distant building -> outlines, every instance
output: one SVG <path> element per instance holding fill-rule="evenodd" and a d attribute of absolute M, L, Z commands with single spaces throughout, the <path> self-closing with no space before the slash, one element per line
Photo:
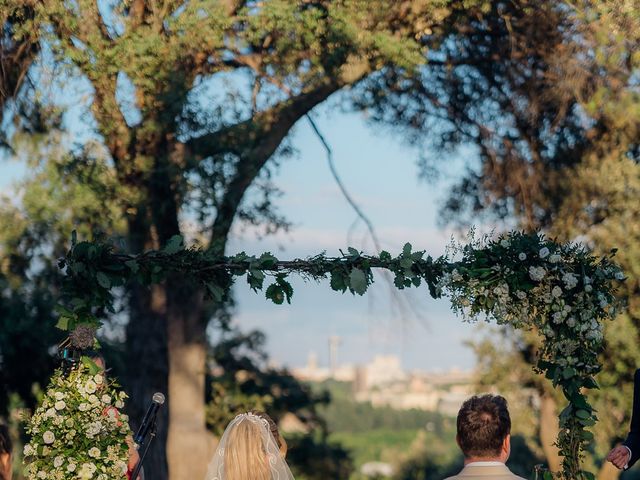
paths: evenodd
<path fill-rule="evenodd" d="M 366 366 L 366 376 L 368 388 L 382 386 L 405 380 L 406 379 L 406 375 L 401 366 L 400 360 L 397 356 L 391 355 L 379 355 L 374 357 L 373 361 Z"/>
<path fill-rule="evenodd" d="M 394 471 L 393 466 L 390 464 L 382 462 L 367 462 L 361 466 L 360 471 L 361 474 L 368 477 L 389 477 L 393 475 Z"/>

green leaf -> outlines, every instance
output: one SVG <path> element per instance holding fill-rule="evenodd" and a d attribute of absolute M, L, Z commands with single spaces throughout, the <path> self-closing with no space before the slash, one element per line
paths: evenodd
<path fill-rule="evenodd" d="M 391 254 L 388 252 L 383 250 L 383 251 L 380 252 L 379 257 L 381 261 L 390 261 L 392 258 Z"/>
<path fill-rule="evenodd" d="M 259 258 L 259 263 L 262 268 L 270 268 L 274 266 L 277 262 L 278 261 L 276 257 L 269 252 L 264 252 Z"/>
<path fill-rule="evenodd" d="M 59 330 L 67 331 L 69 326 L 69 317 L 65 316 L 61 316 L 58 321 L 56 325 L 56 328 L 61 329 Z"/>
<path fill-rule="evenodd" d="M 173 235 L 169 240 L 162 251 L 167 254 L 173 254 L 183 249 L 183 237 L 180 235 Z"/>
<path fill-rule="evenodd" d="M 217 302 L 221 302 L 223 298 L 225 293 L 223 289 L 217 285 L 210 283 L 206 283 L 206 287 L 212 299 L 213 299 Z"/>
<path fill-rule="evenodd" d="M 360 256 L 360 252 L 356 249 L 352 247 L 348 247 L 348 251 L 350 256 L 356 258 Z"/>
<path fill-rule="evenodd" d="M 279 285 L 275 284 L 271 284 L 267 289 L 265 293 L 266 298 L 271 300 L 274 303 L 279 305 L 284 302 L 284 293 Z"/>
<path fill-rule="evenodd" d="M 344 292 L 347 287 L 344 276 L 341 272 L 335 271 L 330 272 L 331 277 L 330 280 L 330 284 L 331 288 L 335 291 L 339 291 Z"/>
<path fill-rule="evenodd" d="M 111 287 L 111 283 L 109 277 L 102 272 L 97 272 L 96 277 L 97 282 L 98 281 L 99 285 L 106 289 L 112 288 Z"/>
<path fill-rule="evenodd" d="M 403 249 L 402 254 L 405 256 L 410 256 L 411 254 L 412 249 L 412 245 L 408 242 L 403 246 Z"/>
<path fill-rule="evenodd" d="M 365 274 L 361 269 L 355 268 L 350 272 L 349 283 L 351 288 L 356 294 L 362 295 L 366 292 L 367 288 L 367 282 Z"/>
<path fill-rule="evenodd" d="M 588 411 L 583 409 L 579 409 L 575 412 L 575 416 L 578 418 L 583 420 L 592 418 L 591 417 L 591 413 Z"/>
<path fill-rule="evenodd" d="M 100 373 L 102 370 L 92 359 L 86 356 L 82 356 L 81 359 L 82 364 L 86 366 L 88 369 L 90 374 L 93 375 Z"/>
<path fill-rule="evenodd" d="M 131 272 L 135 274 L 136 273 L 139 271 L 139 265 L 137 261 L 135 260 L 129 260 L 125 262 L 125 265 L 129 268 Z"/>

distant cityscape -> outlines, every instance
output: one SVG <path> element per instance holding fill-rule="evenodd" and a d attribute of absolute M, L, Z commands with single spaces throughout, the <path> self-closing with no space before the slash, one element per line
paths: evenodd
<path fill-rule="evenodd" d="M 416 371 L 408 372 L 403 369 L 400 358 L 394 355 L 375 355 L 370 362 L 362 365 L 340 364 L 337 359 L 339 337 L 329 337 L 329 366 L 320 366 L 316 352 L 310 352 L 306 366 L 292 369 L 293 376 L 300 380 L 310 382 L 321 382 L 332 380 L 351 383 L 355 401 L 371 403 L 374 407 L 385 406 L 400 410 L 417 409 L 437 412 L 447 415 L 456 415 L 460 406 L 464 400 L 473 394 L 473 372 L 454 368 L 445 372 L 428 372 Z"/>

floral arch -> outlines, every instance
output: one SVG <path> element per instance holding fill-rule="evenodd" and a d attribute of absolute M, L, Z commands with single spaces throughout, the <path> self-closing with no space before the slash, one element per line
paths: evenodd
<path fill-rule="evenodd" d="M 448 256 L 433 258 L 407 244 L 397 257 L 383 251 L 377 256 L 365 255 L 352 247 L 338 257 L 328 257 L 322 254 L 302 260 L 282 261 L 267 252 L 258 257 L 242 253 L 229 257 L 218 257 L 197 248 L 186 248 L 181 237 L 173 237 L 163 250 L 132 255 L 116 252 L 109 244 L 72 241 L 72 248 L 59 265 L 67 273 L 59 308 L 59 328 L 70 331 L 79 348 L 94 344 L 93 334 L 100 323 L 98 313 L 113 310 L 112 288 L 133 280 L 146 284 L 161 282 L 168 273 L 186 272 L 204 287 L 213 300 L 223 300 L 235 280 L 243 276 L 254 291 L 265 290 L 265 297 L 278 304 L 291 301 L 293 289 L 287 278 L 293 272 L 313 281 L 329 277 L 332 290 L 363 295 L 373 282 L 373 269 L 385 269 L 393 274 L 395 287 L 402 289 L 426 284 L 431 297 L 449 296 L 454 310 L 467 321 L 482 319 L 521 329 L 535 329 L 543 341 L 535 369 L 562 390 L 567 402 L 559 417 L 560 432 L 556 442 L 563 460 L 559 477 L 565 480 L 594 479 L 594 475 L 581 468 L 582 453 L 594 437 L 588 429 L 598 420 L 585 392 L 598 386 L 594 378 L 601 368 L 598 359 L 603 339 L 603 322 L 614 318 L 619 305 L 615 298 L 617 282 L 624 280 L 624 275 L 610 257 L 596 258 L 581 244 L 559 244 L 538 234 L 511 232 L 495 239 L 485 238 L 458 247 Z M 56 410 L 64 403 L 89 411 L 104 400 L 116 410 L 122 405 L 123 396 L 111 385 L 102 391 L 102 400 L 95 395 L 96 384 L 103 380 L 92 368 L 92 363 L 84 361 L 76 373 L 56 372 L 41 405 L 30 422 L 31 442 L 26 448 L 30 462 L 28 468 L 29 478 L 37 478 L 38 471 L 46 470 L 46 478 L 57 478 L 69 467 L 55 455 L 54 431 L 62 431 L 64 444 L 74 418 L 56 424 Z M 113 447 L 122 444 L 127 431 L 116 417 L 102 442 L 108 454 L 101 453 L 78 468 L 96 464 L 112 471 L 121 471 L 124 450 Z M 72 438 L 61 448 L 74 448 Z"/>

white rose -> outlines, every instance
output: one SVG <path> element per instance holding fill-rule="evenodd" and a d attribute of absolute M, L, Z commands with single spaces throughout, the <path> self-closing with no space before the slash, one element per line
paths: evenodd
<path fill-rule="evenodd" d="M 550 252 L 548 248 L 547 247 L 543 247 L 539 252 L 539 257 L 542 259 L 546 258 L 549 254 Z"/>
<path fill-rule="evenodd" d="M 90 405 L 84 402 L 80 404 L 79 403 L 78 409 L 82 412 L 84 412 L 90 409 Z"/>
<path fill-rule="evenodd" d="M 562 290 L 559 286 L 554 286 L 551 292 L 552 296 L 556 298 L 560 298 L 561 297 L 563 293 Z"/>
<path fill-rule="evenodd" d="M 105 394 L 104 394 L 101 399 L 102 403 L 106 404 L 110 404 L 111 402 L 111 397 L 109 395 Z"/>
<path fill-rule="evenodd" d="M 104 379 L 102 375 L 100 374 L 96 374 L 94 377 L 94 382 L 99 385 L 103 383 Z"/>
<path fill-rule="evenodd" d="M 561 256 L 558 254 L 552 254 L 551 256 L 550 254 L 549 261 L 551 263 L 559 263 L 561 260 Z"/>
<path fill-rule="evenodd" d="M 37 474 L 37 478 L 41 479 L 45 479 L 47 478 L 47 474 L 46 472 L 41 470 Z"/>
<path fill-rule="evenodd" d="M 60 400 L 56 402 L 54 406 L 56 410 L 62 410 L 66 407 L 66 403 L 62 400 Z"/>
<path fill-rule="evenodd" d="M 116 408 L 120 409 L 124 408 L 124 402 L 120 400 L 117 400 L 115 403 Z"/>
<path fill-rule="evenodd" d="M 500 241 L 500 245 L 505 248 L 508 248 L 510 245 L 510 241 L 506 239 L 503 239 Z"/>
<path fill-rule="evenodd" d="M 88 380 L 85 385 L 85 391 L 90 394 L 94 393 L 96 391 L 97 387 L 96 383 L 92 380 Z"/>
<path fill-rule="evenodd" d="M 43 440 L 45 444 L 52 444 L 55 440 L 55 435 L 50 431 L 45 431 L 43 435 Z"/>
<path fill-rule="evenodd" d="M 54 395 L 56 400 L 60 400 L 64 399 L 64 394 L 61 392 L 55 392 L 55 394 Z"/>
<path fill-rule="evenodd" d="M 518 256 L 519 260 L 523 261 L 526 260 L 527 257 L 525 253 L 523 252 L 521 252 Z"/>
<path fill-rule="evenodd" d="M 586 286 L 585 284 L 584 291 L 588 293 L 589 293 L 593 291 L 593 287 L 591 285 L 587 284 Z"/>
<path fill-rule="evenodd" d="M 96 458 L 100 458 L 101 453 L 99 449 L 97 447 L 93 447 L 89 449 L 88 454 L 91 457 Z"/>
<path fill-rule="evenodd" d="M 64 463 L 64 457 L 60 456 L 56 456 L 53 463 L 55 468 L 57 468 L 61 467 Z"/>
<path fill-rule="evenodd" d="M 69 463 L 69 465 L 67 467 L 67 471 L 70 472 L 74 472 L 76 469 L 77 465 L 74 463 Z"/>
<path fill-rule="evenodd" d="M 24 447 L 23 451 L 23 455 L 26 457 L 33 455 L 36 453 L 35 449 L 33 448 L 31 444 L 26 444 Z"/>
<path fill-rule="evenodd" d="M 566 324 L 571 328 L 572 328 L 576 325 L 576 321 L 574 317 L 569 317 L 567 320 Z"/>

